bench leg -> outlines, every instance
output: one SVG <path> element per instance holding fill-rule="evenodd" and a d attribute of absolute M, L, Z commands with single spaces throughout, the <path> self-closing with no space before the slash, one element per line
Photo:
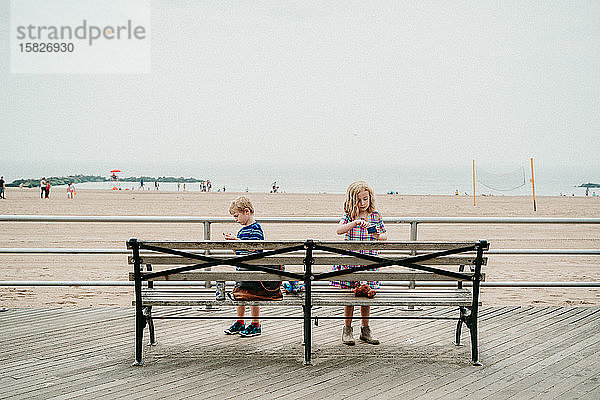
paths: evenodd
<path fill-rule="evenodd" d="M 462 346 L 461 341 L 461 334 L 463 321 L 461 320 L 460 319 L 457 323 L 456 331 L 455 336 L 455 343 L 454 341 L 455 346 Z"/>
<path fill-rule="evenodd" d="M 145 318 L 145 322 L 148 327 L 149 331 L 149 341 L 146 345 L 151 346 L 157 345 L 157 342 L 155 338 L 155 333 L 153 320 L 152 315 L 152 306 L 148 306 L 143 308 L 143 313 Z"/>
<path fill-rule="evenodd" d="M 470 327 L 469 325 L 470 330 L 471 342 L 472 358 L 471 363 L 475 366 L 483 366 L 478 360 L 478 340 L 477 323 L 477 319 L 471 316 L 470 320 Z"/>
<path fill-rule="evenodd" d="M 459 310 L 460 314 L 456 329 L 455 338 L 454 344 L 457 346 L 462 346 L 461 342 L 462 326 L 466 321 L 466 319 L 468 316 L 468 310 L 464 307 L 459 307 Z"/>
<path fill-rule="evenodd" d="M 472 358 L 471 361 L 472 365 L 477 366 L 482 366 L 478 359 L 478 329 L 476 309 L 471 309 L 467 307 L 461 307 L 461 321 L 465 323 L 469 329 L 470 333 Z"/>
<path fill-rule="evenodd" d="M 312 365 L 311 356 L 312 348 L 311 344 L 312 344 L 311 338 L 312 334 L 311 329 L 311 315 L 310 308 L 304 305 L 304 360 L 303 365 Z"/>
<path fill-rule="evenodd" d="M 132 366 L 140 366 L 143 364 L 142 355 L 143 337 L 143 333 L 146 322 L 141 306 L 136 306 L 136 336 L 135 340 L 136 348 L 136 355 L 135 360 Z"/>
<path fill-rule="evenodd" d="M 305 300 L 303 308 L 304 310 L 304 350 L 305 352 L 303 365 L 312 365 L 311 356 L 311 347 L 312 341 L 311 324 L 312 320 L 311 316 L 312 302 L 312 281 L 314 277 L 312 274 L 312 267 L 314 260 L 312 257 L 312 253 L 314 246 L 314 242 L 310 239 L 305 242 L 306 256 L 303 262 L 305 269 L 304 273 L 305 293 Z"/>

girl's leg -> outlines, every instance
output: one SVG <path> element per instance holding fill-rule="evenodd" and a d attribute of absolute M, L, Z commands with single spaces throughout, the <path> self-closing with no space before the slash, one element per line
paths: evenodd
<path fill-rule="evenodd" d="M 370 306 L 361 306 L 361 317 L 363 317 L 361 325 L 364 326 L 369 326 Z"/>
<path fill-rule="evenodd" d="M 353 335 L 353 330 L 351 325 L 353 316 L 354 306 L 344 306 L 345 324 L 343 328 L 342 335 L 342 343 L 346 345 L 354 345 L 355 341 Z"/>
<path fill-rule="evenodd" d="M 350 327 L 352 322 L 354 307 L 355 306 L 344 306 L 345 326 Z"/>
<path fill-rule="evenodd" d="M 372 335 L 371 329 L 369 326 L 370 306 L 361 306 L 361 316 L 363 317 L 361 327 L 361 333 L 359 338 L 363 341 L 370 344 L 377 345 L 381 342 Z"/>
<path fill-rule="evenodd" d="M 251 306 L 252 323 L 253 323 L 258 326 L 259 322 L 260 306 Z"/>

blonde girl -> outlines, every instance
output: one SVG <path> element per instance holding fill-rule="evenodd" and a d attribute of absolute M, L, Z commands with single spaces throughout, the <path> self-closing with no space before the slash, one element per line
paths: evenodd
<path fill-rule="evenodd" d="M 370 241 L 387 239 L 387 232 L 382 220 L 380 213 L 376 210 L 373 190 L 365 181 L 356 181 L 349 185 L 344 206 L 344 214 L 335 232 L 339 235 L 344 235 L 344 240 L 363 240 Z M 370 344 L 379 344 L 379 340 L 373 337 L 369 326 L 370 306 L 361 306 L 361 333 L 359 339 Z M 353 336 L 352 321 L 354 306 L 344 306 L 345 324 L 342 335 L 342 342 L 347 345 L 354 345 L 355 341 Z M 343 289 L 351 289 L 360 284 L 366 283 L 373 289 L 378 288 L 378 282 L 359 282 L 344 281 L 332 283 Z M 335 265 L 332 270 L 348 269 L 355 266 L 343 265 Z M 359 251 L 364 254 L 376 255 L 377 251 Z"/>

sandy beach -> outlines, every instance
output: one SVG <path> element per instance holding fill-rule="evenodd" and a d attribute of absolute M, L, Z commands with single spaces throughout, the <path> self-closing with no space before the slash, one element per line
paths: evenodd
<path fill-rule="evenodd" d="M 50 199 L 40 199 L 38 189 L 8 189 L 6 200 L 0 201 L 0 214 L 71 215 L 123 215 L 227 217 L 228 204 L 238 193 L 157 192 L 81 190 L 74 200 L 67 199 L 65 189 L 54 189 Z M 541 197 L 537 199 L 537 212 L 533 211 L 531 197 L 493 196 L 477 197 L 477 206 L 473 207 L 473 198 L 466 196 L 417 196 L 376 194 L 377 207 L 384 217 L 418 216 L 423 217 L 445 216 L 450 217 L 600 217 L 600 197 Z M 187 240 L 202 239 L 202 225 L 194 224 L 56 223 L 4 223 L 0 233 L 0 248 L 124 248 L 127 238 Z M 488 240 L 492 249 L 548 248 L 596 249 L 600 247 L 600 225 L 501 225 L 424 224 L 419 226 L 419 240 Z M 3 254 L 0 260 L 1 280 L 124 280 L 129 270 L 125 255 L 53 255 Z M 600 281 L 599 256 L 520 256 L 490 255 L 486 272 L 488 281 Z M 0 287 L 0 307 L 127 306 L 131 304 L 133 290 L 129 288 L 99 287 Z M 344 194 L 282 194 L 248 193 L 255 206 L 257 220 L 262 216 L 317 216 L 338 217 L 342 215 Z M 485 305 L 600 305 L 600 290 L 586 288 L 483 288 L 482 300 Z M 338 239 L 333 224 L 262 224 L 267 239 Z M 409 240 L 409 228 L 406 224 L 388 224 L 389 240 Z M 225 231 L 236 232 L 239 226 L 232 224 L 212 224 L 212 238 L 220 238 Z"/>

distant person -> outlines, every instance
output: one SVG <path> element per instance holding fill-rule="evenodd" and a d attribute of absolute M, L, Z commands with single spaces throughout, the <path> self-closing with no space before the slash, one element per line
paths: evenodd
<path fill-rule="evenodd" d="M 40 181 L 41 197 L 41 198 L 45 198 L 46 186 L 46 179 L 45 177 Z"/>
<path fill-rule="evenodd" d="M 49 198 L 49 196 L 51 185 L 49 178 L 47 181 L 46 179 L 46 185 L 45 198 Z"/>
<path fill-rule="evenodd" d="M 589 187 L 586 187 L 585 196 L 588 197 L 589 195 Z"/>
<path fill-rule="evenodd" d="M 180 191 L 180 182 L 177 182 L 177 191 Z"/>
<path fill-rule="evenodd" d="M 186 191 L 186 184 L 184 181 L 183 186 L 183 191 Z"/>
<path fill-rule="evenodd" d="M 344 235 L 344 240 L 379 241 L 387 240 L 387 233 L 380 214 L 376 209 L 373 189 L 365 182 L 357 181 L 349 185 L 344 206 L 344 215 L 340 221 L 336 230 L 337 235 Z M 369 326 L 370 306 L 361 306 L 361 333 L 359 339 L 367 343 L 376 345 L 380 343 L 378 339 L 373 337 Z M 352 326 L 352 319 L 354 311 L 354 306 L 344 306 L 345 323 L 342 334 L 342 343 L 348 345 L 355 345 Z M 379 282 L 372 281 L 366 282 L 340 281 L 331 284 L 342 289 L 354 289 L 365 284 L 369 286 L 371 291 L 379 287 Z M 354 265 L 335 265 L 332 270 L 337 271 L 354 267 Z M 359 253 L 377 255 L 377 250 L 364 250 Z"/>
<path fill-rule="evenodd" d="M 155 180 L 154 186 L 155 184 L 155 190 L 159 191 L 157 190 L 159 190 L 159 185 L 158 180 Z"/>
<path fill-rule="evenodd" d="M 74 198 L 75 191 L 74 184 L 71 182 L 68 183 L 67 192 L 67 198 L 72 199 Z"/>
<path fill-rule="evenodd" d="M 5 194 L 5 181 L 3 176 L 0 176 L 0 199 L 6 199 Z"/>
<path fill-rule="evenodd" d="M 207 191 L 210 192 L 212 187 L 212 185 L 210 181 L 208 179 L 207 184 Z"/>
<path fill-rule="evenodd" d="M 140 188 L 138 189 L 143 190 L 144 190 L 144 183 L 143 179 L 144 178 L 140 179 Z"/>

